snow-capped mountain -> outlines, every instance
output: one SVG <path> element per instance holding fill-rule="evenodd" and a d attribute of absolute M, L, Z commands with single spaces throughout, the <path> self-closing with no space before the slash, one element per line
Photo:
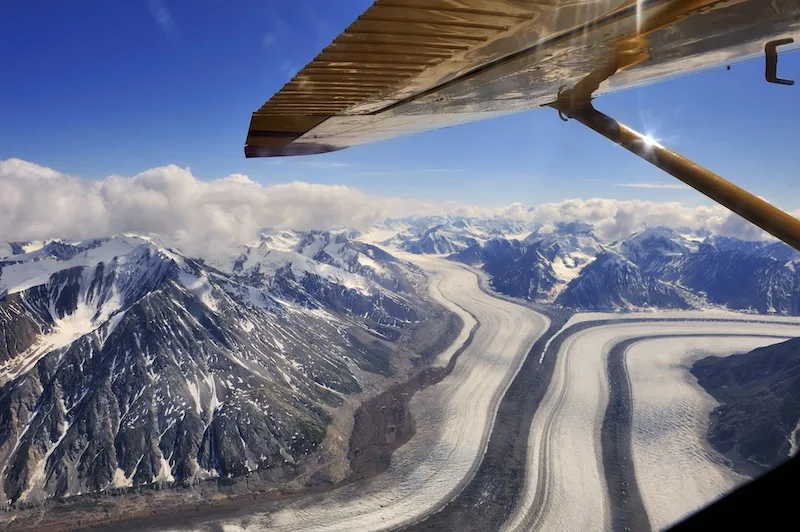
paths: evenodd
<path fill-rule="evenodd" d="M 490 217 L 470 217 L 455 215 L 434 215 L 432 216 L 412 216 L 404 218 L 387 219 L 377 225 L 377 228 L 388 230 L 407 235 L 419 235 L 433 227 L 440 226 L 447 226 L 457 229 L 467 229 L 477 236 L 495 234 L 512 235 L 524 238 L 532 231 L 527 223 L 509 218 L 496 216 Z"/>
<path fill-rule="evenodd" d="M 676 269 L 675 275 L 680 285 L 704 295 L 710 303 L 726 306 L 730 308 L 768 313 L 800 315 L 800 259 L 784 260 L 786 256 L 797 256 L 793 250 L 770 245 L 759 246 L 754 249 L 746 245 L 741 247 L 718 246 L 716 238 L 711 238 L 699 246 L 698 252 L 686 257 Z M 726 245 L 731 243 L 726 239 Z"/>
<path fill-rule="evenodd" d="M 383 243 L 398 247 L 409 252 L 419 254 L 452 254 L 493 238 L 508 238 L 521 239 L 531 233 L 527 224 L 517 221 L 499 217 L 473 218 L 458 216 L 426 216 L 387 220 L 378 228 L 390 235 Z"/>
<path fill-rule="evenodd" d="M 619 244 L 619 251 L 630 260 L 646 272 L 655 275 L 666 274 L 680 267 L 681 261 L 699 249 L 697 243 L 684 238 L 674 230 L 657 226 L 635 234 Z"/>
<path fill-rule="evenodd" d="M 451 259 L 482 267 L 491 277 L 491 284 L 497 290 L 508 295 L 545 303 L 551 302 L 574 308 L 597 310 L 648 308 L 686 308 L 712 306 L 755 312 L 800 315 L 800 254 L 782 243 L 768 242 L 748 242 L 726 237 L 703 237 L 662 227 L 649 228 L 618 242 L 601 243 L 585 224 L 561 224 L 548 234 L 533 233 L 517 246 L 511 245 L 503 239 L 489 239 L 452 255 Z"/>
<path fill-rule="evenodd" d="M 457 254 L 452 255 L 450 259 L 475 265 L 482 264 L 483 269 L 492 276 L 492 284 L 498 291 L 513 296 L 545 302 L 552 302 L 569 282 L 576 277 L 585 266 L 593 261 L 596 254 L 602 251 L 604 247 L 589 233 L 568 234 L 560 231 L 545 235 L 532 234 L 523 240 L 508 239 L 504 237 L 490 239 L 482 243 L 478 243 Z"/>
<path fill-rule="evenodd" d="M 187 481 L 208 477 L 240 475 L 261 468 L 291 468 L 320 445 L 334 409 L 346 395 L 360 391 L 362 375 L 391 373 L 390 341 L 424 318 L 425 307 L 414 292 L 411 278 L 416 274 L 387 254 L 333 234 L 267 234 L 262 242 L 228 263 L 219 258 L 217 267 L 143 237 L 123 236 L 77 243 L 63 242 L 7 246 L 11 254 L 0 259 L 0 454 L 0 499 L 9 503 L 34 502 L 50 496 L 64 496 L 161 481 Z"/>
<path fill-rule="evenodd" d="M 239 256 L 209 262 L 244 284 L 265 289 L 285 299 L 308 305 L 349 312 L 361 318 L 367 325 L 390 339 L 396 339 L 399 329 L 397 320 L 409 322 L 415 320 L 414 305 L 408 299 L 420 277 L 419 273 L 379 248 L 349 239 L 342 234 L 315 231 L 307 233 L 282 231 L 263 234 L 260 242 L 245 247 Z"/>
<path fill-rule="evenodd" d="M 676 287 L 659 280 L 643 271 L 631 261 L 616 253 L 605 252 L 597 255 L 594 261 L 583 269 L 577 277 L 560 293 L 555 302 L 561 305 L 574 308 L 598 309 L 665 308 L 688 309 L 691 305 Z"/>
<path fill-rule="evenodd" d="M 497 277 L 504 275 L 508 269 L 510 261 L 517 261 L 525 252 L 525 247 L 522 241 L 516 240 L 510 240 L 500 237 L 490 239 L 481 244 L 475 244 L 450 256 L 449 259 L 473 266 L 479 267 L 491 275 Z"/>
<path fill-rule="evenodd" d="M 492 280 L 493 287 L 499 291 L 511 296 L 540 301 L 551 301 L 563 284 L 556 274 L 551 263 L 535 245 L 525 249 L 521 257 L 513 262 L 504 262 L 505 269 L 502 274 L 495 276 Z"/>
<path fill-rule="evenodd" d="M 401 244 L 401 248 L 412 253 L 421 254 L 450 254 L 459 251 L 475 244 L 478 242 L 475 235 L 468 226 L 452 224 L 441 224 L 426 230 L 417 236 L 406 240 Z"/>
<path fill-rule="evenodd" d="M 762 257 L 766 257 L 773 258 L 780 261 L 787 261 L 800 258 L 800 252 L 797 251 L 781 242 L 762 242 L 744 241 L 734 238 L 718 236 L 714 236 L 708 239 L 707 243 L 714 245 L 715 248 L 721 251 L 737 251 Z"/>

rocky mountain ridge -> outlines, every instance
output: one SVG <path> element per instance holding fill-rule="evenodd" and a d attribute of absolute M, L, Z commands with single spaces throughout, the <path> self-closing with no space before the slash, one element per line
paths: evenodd
<path fill-rule="evenodd" d="M 32 503 L 51 498 L 157 482 L 190 482 L 205 478 L 239 476 L 258 469 L 292 466 L 316 450 L 323 439 L 333 411 L 348 394 L 358 393 L 373 376 L 391 374 L 396 341 L 425 318 L 428 307 L 415 293 L 422 274 L 383 251 L 330 233 L 270 233 L 234 258 L 193 259 L 148 237 L 125 235 L 83 242 L 17 243 L 6 247 L 11 253 L 0 259 L 0 451 L 0 499 L 7 504 Z"/>
<path fill-rule="evenodd" d="M 481 268 L 490 275 L 492 286 L 501 293 L 530 300 L 586 310 L 629 310 L 645 308 L 662 308 L 679 309 L 713 307 L 767 314 L 800 315 L 800 254 L 782 243 L 745 241 L 724 237 L 685 234 L 663 227 L 653 227 L 617 242 L 603 243 L 583 226 L 563 225 L 547 235 L 533 233 L 522 241 L 499 237 L 485 240 L 450 255 L 450 259 Z"/>

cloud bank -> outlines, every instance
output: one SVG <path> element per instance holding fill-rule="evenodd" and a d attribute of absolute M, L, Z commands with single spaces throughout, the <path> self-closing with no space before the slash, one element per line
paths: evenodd
<path fill-rule="evenodd" d="M 99 181 L 86 180 L 18 159 L 0 160 L 0 241 L 37 240 L 50 238 L 83 239 L 127 232 L 161 234 L 189 253 L 203 252 L 215 247 L 252 241 L 263 226 L 304 230 L 345 226 L 356 229 L 365 229 L 387 216 L 391 202 L 370 196 L 349 187 L 320 185 L 297 182 L 264 187 L 242 175 L 236 174 L 212 181 L 202 181 L 195 178 L 188 169 L 172 165 L 148 170 L 132 177 L 111 176 Z"/>
<path fill-rule="evenodd" d="M 746 240 L 764 240 L 772 237 L 720 205 L 688 207 L 676 202 L 658 202 L 635 200 L 592 199 L 571 199 L 560 202 L 543 204 L 528 211 L 527 216 L 516 217 L 538 225 L 553 224 L 557 222 L 583 222 L 593 225 L 594 231 L 601 240 L 611 241 L 624 238 L 635 232 L 654 226 L 663 226 L 678 229 L 704 230 L 714 234 L 736 237 Z M 519 208 L 514 210 L 519 213 Z"/>
<path fill-rule="evenodd" d="M 530 207 L 516 203 L 497 209 L 451 202 L 439 203 L 371 195 L 347 186 L 331 186 L 299 182 L 262 186 L 240 173 L 209 181 L 196 180 L 189 169 L 172 165 L 148 170 L 131 177 L 111 176 L 99 181 L 88 180 L 18 159 L 10 159 L 0 162 L 0 242 L 40 240 L 52 238 L 83 239 L 122 233 L 157 233 L 187 253 L 204 254 L 253 241 L 263 227 L 287 228 L 300 230 L 346 228 L 364 230 L 388 217 L 441 214 L 477 217 L 497 216 L 524 222 L 545 232 L 559 222 L 582 222 L 592 224 L 598 237 L 610 242 L 651 226 L 683 227 L 752 240 L 766 239 L 765 233 L 720 206 L 687 207 L 679 203 L 605 199 L 573 199 Z"/>

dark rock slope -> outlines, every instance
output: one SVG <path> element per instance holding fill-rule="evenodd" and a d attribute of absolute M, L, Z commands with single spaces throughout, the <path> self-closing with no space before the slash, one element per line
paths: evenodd
<path fill-rule="evenodd" d="M 709 441 L 714 447 L 731 460 L 735 467 L 743 473 L 753 475 L 761 473 L 778 465 L 789 458 L 790 451 L 797 442 L 797 428 L 800 417 L 800 339 L 793 339 L 784 342 L 754 350 L 750 353 L 721 357 L 707 357 L 696 362 L 691 369 L 699 384 L 721 404 L 710 415 Z"/>

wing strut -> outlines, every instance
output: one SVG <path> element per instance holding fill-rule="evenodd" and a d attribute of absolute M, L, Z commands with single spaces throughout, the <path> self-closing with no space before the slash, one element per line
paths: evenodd
<path fill-rule="evenodd" d="M 585 99 L 577 102 L 569 98 L 559 98 L 552 106 L 562 114 L 578 121 L 668 173 L 771 234 L 794 248 L 800 251 L 800 221 L 787 213 L 683 156 L 663 146 L 595 109 L 590 100 Z"/>

